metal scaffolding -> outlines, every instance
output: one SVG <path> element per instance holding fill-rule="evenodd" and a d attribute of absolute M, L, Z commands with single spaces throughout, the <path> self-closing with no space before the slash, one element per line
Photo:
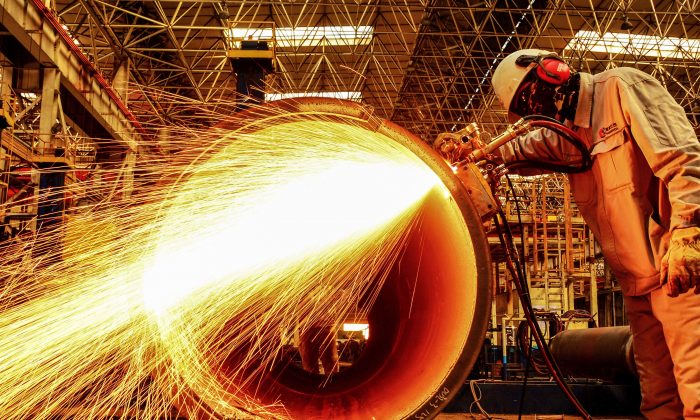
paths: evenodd
<path fill-rule="evenodd" d="M 489 80 L 496 63 L 512 50 L 531 47 L 554 50 L 570 60 L 574 68 L 595 73 L 619 65 L 636 66 L 660 79 L 688 114 L 696 128 L 700 122 L 698 78 L 700 52 L 695 44 L 677 44 L 677 53 L 667 58 L 630 45 L 621 51 L 599 52 L 593 40 L 572 42 L 581 31 L 664 37 L 669 40 L 700 38 L 697 0 L 674 1 L 622 0 L 585 1 L 581 0 L 465 0 L 295 1 L 144 1 L 56 0 L 54 6 L 58 16 L 98 68 L 110 80 L 116 79 L 117 70 L 127 65 L 132 89 L 127 102 L 144 123 L 162 124 L 177 121 L 192 123 L 191 107 L 207 105 L 225 111 L 223 104 L 232 100 L 236 82 L 226 58 L 226 31 L 232 20 L 240 27 L 273 23 L 278 29 L 338 25 L 352 27 L 371 26 L 374 30 L 368 43 L 334 43 L 311 37 L 298 46 L 280 46 L 276 51 L 276 74 L 268 77 L 269 92 L 361 92 L 362 102 L 373 107 L 379 116 L 387 117 L 429 140 L 442 132 L 459 129 L 461 125 L 474 120 L 489 132 L 501 130 L 506 115 L 494 98 Z"/>

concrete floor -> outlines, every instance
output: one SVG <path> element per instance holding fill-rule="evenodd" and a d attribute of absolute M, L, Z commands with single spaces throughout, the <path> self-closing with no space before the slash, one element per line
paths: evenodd
<path fill-rule="evenodd" d="M 488 417 L 480 414 L 466 414 L 445 413 L 437 415 L 436 420 L 472 420 L 476 419 L 481 420 L 489 419 L 496 420 L 518 420 L 518 416 L 510 414 L 505 415 L 497 414 L 492 414 Z M 580 416 L 566 415 L 535 415 L 524 415 L 519 419 L 524 420 L 578 420 L 582 418 Z M 629 420 L 643 420 L 643 417 L 616 417 L 596 417 L 596 420 Z"/>

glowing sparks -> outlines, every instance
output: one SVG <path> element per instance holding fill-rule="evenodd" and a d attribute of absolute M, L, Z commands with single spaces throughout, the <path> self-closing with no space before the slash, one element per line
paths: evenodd
<path fill-rule="evenodd" d="M 221 151 L 218 156 L 202 166 L 173 198 L 174 205 L 165 220 L 155 260 L 146 275 L 145 296 L 149 306 L 158 312 L 177 304 L 184 297 L 198 289 L 221 281 L 248 281 L 272 266 L 295 264 L 332 247 L 338 247 L 347 241 L 355 241 L 380 229 L 416 203 L 439 181 L 436 176 L 409 156 L 397 154 L 397 148 L 381 148 L 389 140 L 365 139 L 358 136 L 357 129 L 339 124 L 304 123 L 292 129 L 302 133 L 319 130 L 312 144 L 306 138 L 287 148 L 297 156 L 277 156 L 276 168 L 260 165 L 250 167 L 248 176 L 255 180 L 270 178 L 275 181 L 260 189 L 249 189 L 247 185 L 219 185 L 216 196 L 210 198 L 203 215 L 200 196 L 211 181 L 211 173 L 217 173 L 217 179 L 232 179 L 241 168 L 233 164 L 249 150 L 243 142 L 237 142 Z M 262 130 L 259 135 L 271 138 L 271 148 L 289 138 L 289 127 Z M 303 151 L 294 149 L 319 148 L 318 139 L 328 142 L 328 154 L 303 156 Z M 355 151 L 359 146 L 366 148 L 362 153 Z M 312 168 L 308 173 L 298 168 Z M 188 229 L 196 235 L 184 234 Z"/>
<path fill-rule="evenodd" d="M 323 322 L 339 323 L 349 312 L 366 312 L 419 216 L 421 201 L 434 187 L 444 189 L 436 175 L 407 149 L 382 135 L 347 123 L 305 116 L 296 121 L 273 125 L 255 132 L 219 138 L 210 146 L 211 134 L 202 137 L 201 144 L 172 140 L 183 152 L 173 158 L 140 163 L 162 177 L 123 201 L 107 202 L 99 200 L 72 217 L 65 228 L 47 232 L 29 246 L 21 242 L 6 249 L 2 265 L 17 268 L 3 273 L 0 308 L 0 419 L 60 417 L 72 409 L 77 418 L 97 418 L 131 410 L 137 418 L 167 417 L 187 389 L 194 390 L 205 409 L 232 416 L 242 413 L 285 415 L 275 407 L 260 407 L 249 389 L 256 372 L 270 369 L 279 359 L 285 334 Z M 98 182 L 83 189 L 113 188 Z M 95 196 L 119 196 L 112 191 Z"/>

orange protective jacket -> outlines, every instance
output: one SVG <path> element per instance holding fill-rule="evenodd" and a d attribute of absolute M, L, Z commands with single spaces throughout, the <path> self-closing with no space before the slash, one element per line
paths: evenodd
<path fill-rule="evenodd" d="M 634 68 L 617 68 L 595 75 L 582 73 L 577 109 L 572 128 L 582 137 L 591 151 L 594 166 L 586 172 L 569 176 L 572 192 L 583 217 L 594 233 L 625 295 L 634 296 L 645 294 L 660 286 L 659 269 L 661 260 L 667 250 L 671 232 L 676 228 L 700 226 L 700 143 L 682 108 L 656 79 Z M 525 135 L 500 150 L 506 162 L 529 159 L 562 164 L 580 160 L 580 154 L 568 143 L 546 128 Z"/>

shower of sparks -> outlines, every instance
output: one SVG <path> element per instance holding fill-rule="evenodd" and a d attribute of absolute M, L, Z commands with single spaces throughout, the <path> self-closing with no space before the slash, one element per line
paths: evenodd
<path fill-rule="evenodd" d="M 409 232 L 419 222 L 421 200 L 434 188 L 444 188 L 434 173 L 407 149 L 377 133 L 326 117 L 305 115 L 270 123 L 251 134 L 171 129 L 167 147 L 177 153 L 138 159 L 135 189 L 130 197 L 114 187 L 119 169 L 94 169 L 91 179 L 64 187 L 74 202 L 60 228 L 45 228 L 36 235 L 20 235 L 2 247 L 0 279 L 0 419 L 99 418 L 124 415 L 147 419 L 175 417 L 173 408 L 193 393 L 202 408 L 226 417 L 283 417 L 284 407 L 257 405 L 255 393 L 255 373 L 267 370 L 280 361 L 285 335 L 321 323 L 341 323 L 348 313 L 367 311 L 394 261 L 399 258 Z"/>

